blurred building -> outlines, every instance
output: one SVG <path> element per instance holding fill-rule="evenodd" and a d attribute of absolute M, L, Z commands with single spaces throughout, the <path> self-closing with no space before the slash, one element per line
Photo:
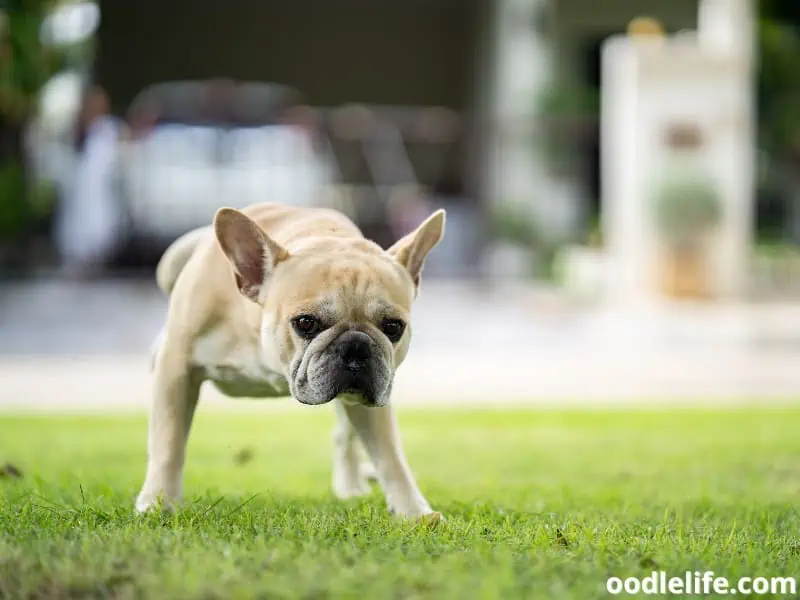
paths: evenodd
<path fill-rule="evenodd" d="M 589 0 L 411 0 L 377 3 L 364 0 L 308 1 L 249 0 L 230 4 L 153 1 L 117 2 L 101 1 L 101 16 L 94 79 L 109 91 L 115 110 L 124 113 L 143 88 L 161 82 L 217 78 L 280 83 L 300 91 L 306 103 L 324 112 L 355 103 L 371 111 L 377 141 L 396 148 L 385 157 L 392 167 L 377 181 L 375 161 L 345 159 L 348 141 L 327 127 L 343 178 L 357 186 L 363 202 L 388 200 L 381 187 L 401 188 L 404 183 L 419 185 L 433 204 L 446 205 L 458 226 L 449 228 L 453 254 L 461 256 L 461 270 L 474 268 L 484 245 L 487 219 L 498 205 L 512 204 L 524 207 L 539 228 L 558 240 L 582 234 L 598 211 L 600 183 L 597 113 L 588 114 L 587 135 L 581 136 L 569 169 L 554 173 L 534 141 L 546 116 L 536 109 L 543 96 L 557 97 L 559 90 L 579 89 L 597 93 L 600 83 L 600 49 L 605 37 L 620 32 L 635 15 L 653 14 L 671 31 L 696 26 L 697 0 L 607 0 L 600 4 Z M 394 233 L 377 231 L 374 237 L 389 239 Z M 397 166 L 407 158 L 406 170 Z"/>

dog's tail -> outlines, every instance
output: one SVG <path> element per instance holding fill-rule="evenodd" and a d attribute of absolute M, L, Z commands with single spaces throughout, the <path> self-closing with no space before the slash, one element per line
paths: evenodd
<path fill-rule="evenodd" d="M 171 292 L 180 274 L 188 262 L 201 239 L 210 231 L 210 227 L 203 227 L 188 232 L 177 239 L 168 247 L 158 263 L 156 271 L 156 282 L 160 289 L 167 294 Z"/>

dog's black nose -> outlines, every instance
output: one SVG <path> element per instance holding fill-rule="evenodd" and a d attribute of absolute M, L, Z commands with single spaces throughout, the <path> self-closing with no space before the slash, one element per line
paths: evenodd
<path fill-rule="evenodd" d="M 352 331 L 343 334 L 339 339 L 337 343 L 337 353 L 343 362 L 346 369 L 354 371 L 357 371 L 363 368 L 372 355 L 372 341 L 369 336 L 361 332 L 356 331 Z"/>

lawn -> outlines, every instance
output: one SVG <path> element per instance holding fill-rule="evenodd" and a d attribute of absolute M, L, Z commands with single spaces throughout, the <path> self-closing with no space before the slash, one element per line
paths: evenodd
<path fill-rule="evenodd" d="M 800 575 L 800 408 L 718 410 L 601 411 L 402 411 L 399 418 L 410 463 L 431 503 L 449 517 L 448 523 L 430 530 L 388 517 L 380 494 L 344 504 L 330 494 L 330 411 L 320 408 L 224 415 L 200 411 L 191 438 L 186 479 L 186 507 L 175 515 L 134 516 L 131 506 L 144 472 L 145 418 L 140 416 L 66 417 L 0 417 L 0 465 L 10 461 L 23 475 L 0 477 L 0 598 L 141 598 L 145 599 L 234 598 L 609 598 L 604 585 L 608 576 L 645 576 L 658 569 L 679 576 L 688 570 L 711 571 L 728 577 Z"/>

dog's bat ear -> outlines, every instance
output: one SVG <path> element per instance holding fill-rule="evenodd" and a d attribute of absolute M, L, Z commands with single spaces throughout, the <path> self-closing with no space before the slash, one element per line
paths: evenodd
<path fill-rule="evenodd" d="M 388 251 L 401 264 L 409 271 L 415 286 L 419 286 L 421 275 L 427 255 L 443 238 L 445 230 L 446 214 L 443 209 L 439 209 L 430 216 L 418 227 L 395 243 Z"/>
<path fill-rule="evenodd" d="M 289 256 L 288 252 L 268 236 L 261 227 L 240 211 L 230 208 L 220 208 L 214 217 L 214 232 L 220 246 L 233 268 L 237 284 L 242 294 L 256 302 L 261 300 L 263 285 L 277 264 Z"/>

